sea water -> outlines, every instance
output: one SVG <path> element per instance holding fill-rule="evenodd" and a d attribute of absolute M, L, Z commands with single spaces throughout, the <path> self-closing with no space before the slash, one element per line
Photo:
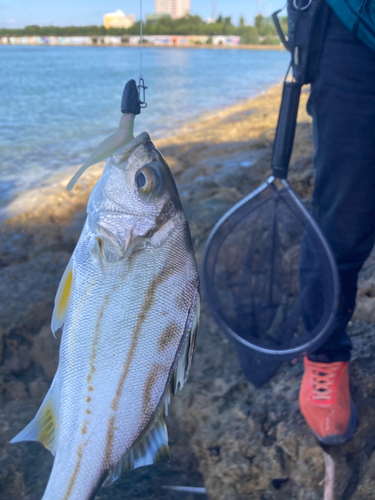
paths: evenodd
<path fill-rule="evenodd" d="M 19 193 L 48 181 L 50 175 L 69 166 L 82 164 L 97 144 L 117 128 L 121 116 L 120 105 L 124 84 L 132 78 L 138 81 L 140 69 L 140 50 L 134 47 L 68 47 L 0 46 L 0 206 L 4 206 Z M 177 132 L 181 126 L 207 113 L 255 95 L 281 80 L 286 72 L 289 56 L 284 50 L 233 50 L 161 48 L 148 47 L 143 50 L 143 73 L 148 89 L 146 93 L 148 107 L 136 119 L 135 134 L 146 130 L 153 137 L 160 137 Z"/>

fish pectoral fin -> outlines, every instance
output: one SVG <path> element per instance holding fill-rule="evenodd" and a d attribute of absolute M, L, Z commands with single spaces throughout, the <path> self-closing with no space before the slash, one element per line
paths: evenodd
<path fill-rule="evenodd" d="M 56 433 L 57 417 L 54 407 L 52 388 L 47 394 L 39 410 L 33 420 L 19 433 L 9 442 L 12 444 L 25 441 L 40 441 L 54 456 L 56 452 L 56 441 L 55 437 Z"/>
<path fill-rule="evenodd" d="M 140 439 L 136 441 L 120 460 L 114 468 L 110 471 L 103 485 L 109 485 L 119 478 L 123 474 L 131 470 L 158 462 L 164 462 L 169 461 L 169 456 L 168 435 L 167 428 L 163 412 L 162 411 L 154 424 L 146 434 Z"/>
<path fill-rule="evenodd" d="M 73 278 L 72 258 L 69 262 L 60 282 L 55 299 L 55 304 L 52 317 L 51 324 L 51 330 L 55 336 L 56 331 L 62 327 L 64 323 L 67 310 L 71 293 Z"/>

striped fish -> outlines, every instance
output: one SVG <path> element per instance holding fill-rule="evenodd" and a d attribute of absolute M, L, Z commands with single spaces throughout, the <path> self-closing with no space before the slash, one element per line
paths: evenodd
<path fill-rule="evenodd" d="M 56 456 L 43 500 L 92 500 L 103 482 L 110 483 L 128 470 L 168 459 L 168 439 L 165 417 L 171 397 L 185 384 L 194 352 L 199 316 L 199 280 L 188 226 L 171 172 L 145 132 L 119 150 L 108 161 L 103 174 L 90 196 L 84 228 L 58 289 L 52 320 L 52 332 L 63 329 L 58 368 L 50 389 L 35 418 L 11 442 L 38 440 Z"/>

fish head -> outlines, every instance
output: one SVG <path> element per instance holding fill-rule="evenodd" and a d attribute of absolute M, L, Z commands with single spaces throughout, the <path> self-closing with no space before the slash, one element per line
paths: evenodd
<path fill-rule="evenodd" d="M 116 260 L 131 253 L 136 248 L 149 245 L 160 246 L 176 224 L 184 220 L 183 210 L 175 183 L 169 168 L 161 154 L 154 146 L 147 133 L 142 133 L 132 141 L 117 151 L 108 161 L 102 176 L 91 194 L 88 206 L 89 223 L 92 229 L 103 242 L 99 241 L 100 250 L 103 255 L 103 243 L 108 247 L 105 253 L 107 260 Z"/>

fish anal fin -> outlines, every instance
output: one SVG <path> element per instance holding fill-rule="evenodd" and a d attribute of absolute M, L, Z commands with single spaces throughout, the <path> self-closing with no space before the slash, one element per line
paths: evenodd
<path fill-rule="evenodd" d="M 178 389 L 182 389 L 186 383 L 189 373 L 195 348 L 197 335 L 199 327 L 200 307 L 200 301 L 198 294 L 190 310 L 185 328 L 185 333 L 183 337 L 183 342 L 179 356 L 170 380 L 170 393 L 174 396 Z"/>
<path fill-rule="evenodd" d="M 103 485 L 108 485 L 118 479 L 121 475 L 134 469 L 155 463 L 169 461 L 169 457 L 168 434 L 163 412 L 162 411 L 153 425 L 145 435 L 136 441 L 109 473 Z"/>
<path fill-rule="evenodd" d="M 55 304 L 51 322 L 51 329 L 54 334 L 63 326 L 70 298 L 73 280 L 73 275 L 72 260 L 70 260 L 66 269 L 63 275 L 58 288 L 55 299 Z"/>
<path fill-rule="evenodd" d="M 176 394 L 177 390 L 181 390 L 184 386 L 187 380 L 189 373 L 195 348 L 199 326 L 200 310 L 200 298 L 197 294 L 195 301 L 190 309 L 186 323 L 182 342 L 178 356 L 178 358 L 170 375 L 170 379 L 164 394 L 164 411 L 166 416 L 168 416 L 168 408 L 172 398 Z"/>
<path fill-rule="evenodd" d="M 109 473 L 103 485 L 109 485 L 125 473 L 136 468 L 159 462 L 169 461 L 169 451 L 167 427 L 165 421 L 164 414 L 168 415 L 168 406 L 175 393 L 185 385 L 190 369 L 195 348 L 197 334 L 199 325 L 200 307 L 199 295 L 197 295 L 190 309 L 186 323 L 182 342 L 179 349 L 178 359 L 170 375 L 170 378 L 163 397 L 164 399 L 159 416 L 154 424 L 146 434 L 131 447 L 117 464 Z"/>
<path fill-rule="evenodd" d="M 51 396 L 49 391 L 43 403 L 34 419 L 18 434 L 10 441 L 11 444 L 26 441 L 39 441 L 54 455 L 56 451 L 56 438 L 55 440 L 57 421 L 57 417 L 53 405 Z"/>

